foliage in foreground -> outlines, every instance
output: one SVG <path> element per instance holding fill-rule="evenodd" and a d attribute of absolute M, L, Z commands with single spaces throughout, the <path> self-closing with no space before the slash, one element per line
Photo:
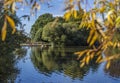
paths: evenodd
<path fill-rule="evenodd" d="M 0 56 L 3 55 L 2 53 L 6 52 L 6 50 L 5 48 L 8 48 L 9 50 L 8 49 L 7 52 L 12 52 L 13 50 L 14 49 L 20 47 L 20 43 L 26 42 L 29 38 L 25 35 L 23 30 L 21 29 L 22 30 L 15 29 L 14 35 L 12 32 L 13 32 L 13 29 L 12 29 L 10 24 L 6 26 L 6 31 L 5 29 L 6 33 L 4 33 L 4 31 L 2 27 L 0 27 L 0 32 L 1 30 L 0 35 L 1 33 L 3 37 L 4 36 L 4 40 L 2 36 L 1 38 L 0 36 L 0 49 L 3 49 L 3 52 L 0 52 Z M 15 25 L 13 26 L 16 26 L 21 25 L 21 21 L 20 20 L 16 14 L 12 15 L 14 14 L 9 14 L 10 18 L 12 18 L 14 21 Z M 1 22 L 0 20 L 0 26 L 4 25 L 4 19 L 2 19 L 5 17 L 2 17 L 1 19 L 0 17 Z M 5 12 L 1 12 L 0 14 L 4 13 Z"/>
<path fill-rule="evenodd" d="M 82 23 L 80 25 L 81 28 L 84 27 L 88 29 L 90 29 L 89 38 L 88 36 L 87 42 L 88 42 L 90 47 L 92 47 L 91 49 L 87 49 L 79 52 L 74 53 L 78 55 L 78 59 L 82 58 L 80 67 L 81 66 L 82 68 L 85 64 L 89 64 L 89 63 L 93 58 L 93 57 L 97 56 L 99 58 L 96 61 L 96 63 L 100 63 L 104 61 L 108 61 L 107 62 L 106 68 L 108 69 L 110 67 L 111 61 L 111 60 L 116 59 L 120 57 L 120 54 L 118 54 L 111 56 L 104 56 L 104 59 L 102 53 L 103 53 L 109 48 L 115 48 L 120 46 L 119 39 L 119 37 L 115 35 L 119 32 L 120 22 L 120 14 L 119 10 L 120 10 L 119 4 L 120 6 L 120 1 L 118 0 L 93 0 L 94 2 L 94 7 L 89 8 L 85 10 L 83 15 L 82 18 Z M 74 15 L 75 18 L 77 18 L 77 12 L 75 12 L 75 8 L 77 4 L 77 6 L 79 10 L 81 10 L 83 6 L 80 4 L 83 3 L 79 0 L 68 0 L 67 6 L 66 7 L 66 11 L 65 18 L 66 20 L 70 18 L 71 15 Z M 94 43 L 97 39 L 100 43 L 101 44 L 97 47 L 94 46 Z M 85 2 L 86 2 L 86 0 L 82 1 Z M 85 5 L 84 2 L 83 4 Z M 75 4 L 73 3 L 77 3 Z M 86 5 L 88 5 L 87 3 Z"/>

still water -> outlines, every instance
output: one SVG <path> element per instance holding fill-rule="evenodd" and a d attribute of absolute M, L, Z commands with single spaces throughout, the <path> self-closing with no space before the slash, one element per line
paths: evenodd
<path fill-rule="evenodd" d="M 50 47 L 48 48 L 42 49 L 38 47 L 24 47 L 20 49 L 17 49 L 15 52 L 11 53 L 4 54 L 4 56 L 0 56 L 0 83 L 120 83 L 120 61 L 110 63 L 112 64 L 108 70 L 105 69 L 105 67 L 106 63 L 98 64 L 95 63 L 95 61 L 93 61 L 88 65 L 82 68 L 79 67 L 80 64 L 78 60 L 76 55 L 74 55 L 74 52 L 84 49 L 83 47 L 76 47 L 58 48 L 54 48 Z"/>

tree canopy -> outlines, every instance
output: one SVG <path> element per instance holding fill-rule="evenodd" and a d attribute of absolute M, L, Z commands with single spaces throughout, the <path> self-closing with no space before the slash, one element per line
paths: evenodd
<path fill-rule="evenodd" d="M 33 25 L 32 26 L 30 34 L 31 34 L 31 38 L 34 39 L 34 37 L 36 41 L 36 36 L 38 36 L 38 34 L 42 34 L 37 32 L 40 32 L 45 25 L 49 22 L 53 21 L 54 20 L 54 16 L 53 18 L 52 14 L 46 13 L 47 14 L 40 15 Z"/>
<path fill-rule="evenodd" d="M 54 17 L 51 18 L 52 15 L 50 14 L 44 14 L 40 16 L 39 17 L 35 23 L 34 23 L 32 27 L 31 32 L 32 37 L 31 37 L 34 42 L 38 42 L 45 41 L 55 45 L 68 45 L 66 46 L 70 45 L 68 46 L 75 45 L 80 45 L 84 46 L 88 45 L 86 40 L 87 40 L 88 35 L 89 31 L 90 30 L 80 29 L 79 28 L 79 23 L 77 23 L 81 20 L 78 21 L 72 17 L 71 18 L 70 20 L 66 21 L 62 18 L 64 17 L 56 17 L 52 18 Z M 52 20 L 47 20 L 47 21 L 46 23 L 46 19 L 50 19 L 49 18 Z M 45 24 L 42 23 L 45 22 Z M 42 17 L 45 16 L 44 18 Z M 44 19 L 41 19 L 42 18 Z M 77 21 L 74 21 L 75 20 Z"/>

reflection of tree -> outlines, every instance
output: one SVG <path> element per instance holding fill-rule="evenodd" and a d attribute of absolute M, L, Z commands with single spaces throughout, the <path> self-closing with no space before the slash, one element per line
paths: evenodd
<path fill-rule="evenodd" d="M 25 57 L 26 53 L 27 53 L 27 49 L 25 48 L 19 48 L 14 51 L 14 55 L 16 55 L 16 59 L 23 59 L 21 58 Z"/>
<path fill-rule="evenodd" d="M 111 77 L 116 77 L 116 78 L 120 77 L 120 58 L 116 60 L 112 60 L 111 63 L 111 64 L 109 68 L 110 69 L 104 69 L 105 72 L 109 74 L 107 75 L 113 76 Z M 117 48 L 117 49 L 112 50 L 114 49 L 110 49 L 104 54 L 109 55 L 114 55 L 120 53 L 120 49 Z"/>
<path fill-rule="evenodd" d="M 31 47 L 32 51 L 31 59 L 34 65 L 38 71 L 43 72 L 41 73 L 47 74 L 47 75 L 57 71 L 58 72 L 65 72 L 63 73 L 71 77 L 72 78 L 78 78 L 82 79 L 87 72 L 88 72 L 91 67 L 91 69 L 95 68 L 96 69 L 92 71 L 94 71 L 97 70 L 98 66 L 98 64 L 94 64 L 96 63 L 94 61 L 89 64 L 93 64 L 89 66 L 86 66 L 82 68 L 79 67 L 80 64 L 79 63 L 76 59 L 75 55 L 73 55 L 73 50 L 76 50 L 73 48 L 74 49 L 70 48 L 72 49 L 68 48 L 69 49 L 65 48 L 54 48 L 56 49 L 49 47 L 48 49 L 44 49 L 42 50 L 39 48 L 34 47 L 36 48 L 32 48 Z M 72 52 L 69 51 L 71 50 Z"/>
<path fill-rule="evenodd" d="M 106 73 L 109 73 L 107 74 L 113 77 L 119 78 L 120 76 L 120 60 L 115 60 L 117 61 L 113 60 L 115 61 L 111 61 L 111 65 L 110 65 L 109 69 L 104 69 Z"/>
<path fill-rule="evenodd" d="M 85 66 L 87 67 L 81 68 L 80 69 L 78 62 L 77 62 L 73 60 L 68 63 L 63 65 L 64 69 L 65 70 L 63 70 L 65 74 L 73 78 L 74 80 L 74 78 L 78 78 L 83 79 L 84 75 L 88 72 L 89 68 L 90 67 Z"/>
<path fill-rule="evenodd" d="M 55 70 L 58 70 L 59 69 L 57 63 L 54 61 L 56 61 L 55 58 L 57 57 L 52 57 L 52 51 L 49 51 L 52 49 L 46 50 L 42 50 L 42 52 L 40 48 L 32 48 L 32 54 L 31 58 L 33 63 L 38 70 L 44 73 L 47 73 L 48 74 Z M 53 55 L 54 55 L 54 54 L 53 53 Z"/>
<path fill-rule="evenodd" d="M 19 72 L 19 70 L 16 66 L 17 61 L 20 59 L 22 58 L 20 57 L 24 57 L 25 54 L 26 56 L 26 50 L 23 48 L 17 48 L 17 50 L 13 52 L 13 48 L 11 46 L 11 49 L 9 48 L 4 47 L 3 49 L 0 49 L 1 53 L 0 56 L 0 83 L 14 83 L 15 78 L 16 80 L 17 75 Z M 7 51 L 8 50 L 10 51 Z"/>
<path fill-rule="evenodd" d="M 7 82 L 12 83 L 14 83 L 14 81 L 19 71 L 18 70 L 15 66 L 16 62 L 15 57 L 12 53 L 7 53 L 9 52 L 5 53 L 5 55 L 0 56 L 0 83 L 9 83 Z M 2 48 L 1 51 L 2 53 Z M 7 48 L 6 50 L 8 50 Z M 4 47 L 4 49 L 5 49 L 5 48 Z M 3 54 L 4 54 L 4 53 L 3 52 Z"/>
<path fill-rule="evenodd" d="M 90 62 L 90 64 L 85 66 L 82 68 L 78 67 L 80 66 L 79 62 L 75 61 L 76 60 L 72 60 L 68 62 L 66 62 L 68 63 L 64 65 L 64 73 L 69 76 L 73 78 L 74 80 L 74 78 L 78 78 L 83 79 L 84 76 L 88 74 L 86 73 L 88 73 L 90 69 L 94 72 L 97 71 L 97 70 L 99 66 L 96 62 L 95 64 L 95 59 L 96 61 L 95 57 L 94 60 Z"/>

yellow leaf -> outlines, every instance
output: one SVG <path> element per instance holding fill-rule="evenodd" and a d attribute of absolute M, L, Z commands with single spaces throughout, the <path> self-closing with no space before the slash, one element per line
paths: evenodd
<path fill-rule="evenodd" d="M 74 53 L 77 54 L 78 54 L 78 59 L 82 56 L 88 51 L 86 50 L 83 51 Z"/>
<path fill-rule="evenodd" d="M 15 11 L 15 7 L 16 5 L 14 1 L 11 6 L 13 6 L 11 8 L 13 14 Z"/>
<path fill-rule="evenodd" d="M 94 18 L 91 22 L 91 26 L 93 26 L 91 28 L 95 30 L 95 23 Z"/>
<path fill-rule="evenodd" d="M 113 46 L 113 42 L 110 41 L 107 43 L 111 46 Z"/>
<path fill-rule="evenodd" d="M 112 2 L 109 2 L 109 6 L 112 8 L 114 8 L 114 6 Z"/>
<path fill-rule="evenodd" d="M 117 42 L 115 42 L 113 46 L 114 49 L 117 45 Z"/>
<path fill-rule="evenodd" d="M 110 16 L 107 17 L 107 18 L 111 25 L 112 24 L 113 26 L 113 22 Z"/>
<path fill-rule="evenodd" d="M 90 56 L 90 59 L 93 59 L 95 52 L 92 52 Z"/>
<path fill-rule="evenodd" d="M 64 16 L 65 20 L 69 20 L 70 16 L 71 16 L 71 12 L 66 12 Z"/>
<path fill-rule="evenodd" d="M 89 56 L 91 51 L 89 49 L 86 54 L 87 55 Z"/>
<path fill-rule="evenodd" d="M 107 19 L 109 23 L 113 26 L 114 24 L 113 20 L 117 19 L 116 18 L 116 15 L 115 10 L 110 10 L 107 15 Z"/>
<path fill-rule="evenodd" d="M 120 16 L 118 16 L 116 20 L 116 23 L 120 23 Z"/>
<path fill-rule="evenodd" d="M 4 6 L 10 5 L 15 1 L 13 0 L 8 0 L 4 2 Z"/>
<path fill-rule="evenodd" d="M 102 31 L 102 27 L 98 24 L 96 24 L 96 27 L 98 31 L 105 40 L 107 38 L 103 30 Z"/>
<path fill-rule="evenodd" d="M 23 0 L 15 0 L 18 2 L 23 2 Z"/>
<path fill-rule="evenodd" d="M 90 25 L 86 22 L 83 22 L 80 24 L 80 28 L 84 28 L 85 27 L 89 28 L 91 27 L 87 27 Z"/>
<path fill-rule="evenodd" d="M 41 8 L 39 4 L 37 4 L 36 7 L 39 11 L 40 9 Z"/>
<path fill-rule="evenodd" d="M 105 6 L 100 8 L 100 13 L 103 13 L 105 10 Z"/>
<path fill-rule="evenodd" d="M 118 43 L 117 46 L 120 47 L 120 43 Z"/>
<path fill-rule="evenodd" d="M 102 56 L 100 54 L 96 61 L 96 63 L 100 63 L 100 62 L 102 58 Z"/>
<path fill-rule="evenodd" d="M 108 47 L 108 45 L 106 44 L 100 49 L 103 49 L 105 51 Z"/>
<path fill-rule="evenodd" d="M 6 37 L 6 33 L 7 23 L 5 19 L 4 24 L 5 25 L 3 25 L 1 34 L 2 36 L 2 41 L 4 41 Z"/>
<path fill-rule="evenodd" d="M 92 14 L 92 18 L 95 19 L 96 17 L 96 15 L 94 11 Z"/>
<path fill-rule="evenodd" d="M 115 22 L 116 22 L 116 28 L 120 28 L 120 16 L 118 16 Z"/>
<path fill-rule="evenodd" d="M 87 56 L 86 59 L 86 64 L 89 64 L 90 58 L 90 56 Z"/>
<path fill-rule="evenodd" d="M 85 56 L 80 62 L 85 62 L 86 58 Z"/>
<path fill-rule="evenodd" d="M 87 40 L 87 43 L 89 43 L 94 33 L 94 30 L 90 30 L 90 32 L 89 36 Z"/>
<path fill-rule="evenodd" d="M 80 66 L 82 68 L 85 64 L 83 61 Z"/>
<path fill-rule="evenodd" d="M 87 26 L 88 29 L 91 28 L 91 23 L 88 23 L 88 28 Z"/>
<path fill-rule="evenodd" d="M 70 3 L 74 2 L 72 1 L 74 0 L 69 0 Z"/>
<path fill-rule="evenodd" d="M 98 55 L 102 54 L 101 53 L 101 51 L 99 51 L 95 54 Z"/>
<path fill-rule="evenodd" d="M 6 18 L 8 22 L 12 29 L 13 29 L 12 34 L 14 34 L 16 30 L 15 24 L 12 18 L 6 15 Z"/>
<path fill-rule="evenodd" d="M 111 63 L 110 62 L 109 60 L 106 65 L 106 69 L 108 69 L 109 68 Z"/>
<path fill-rule="evenodd" d="M 77 11 L 75 10 L 73 10 L 73 14 L 74 18 L 77 18 Z"/>
<path fill-rule="evenodd" d="M 92 39 L 90 43 L 90 46 L 92 46 L 97 39 L 98 35 L 97 37 L 97 33 L 96 32 Z"/>
<path fill-rule="evenodd" d="M 108 58 L 108 56 L 104 58 L 99 61 L 100 63 L 105 61 L 109 61 L 116 58 L 116 56 L 109 56 Z"/>

